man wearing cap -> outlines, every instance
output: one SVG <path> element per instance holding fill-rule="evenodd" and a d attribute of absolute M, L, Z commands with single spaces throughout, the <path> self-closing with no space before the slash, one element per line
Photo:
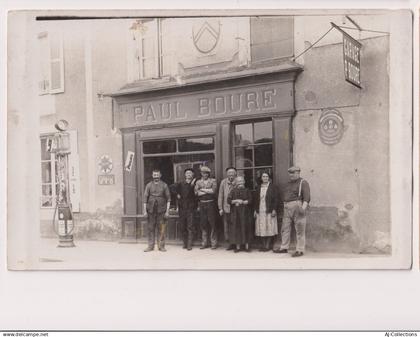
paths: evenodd
<path fill-rule="evenodd" d="M 210 241 L 212 249 L 216 249 L 218 244 L 216 228 L 215 205 L 217 185 L 216 180 L 210 177 L 211 169 L 205 165 L 200 168 L 202 178 L 196 182 L 195 189 L 195 193 L 199 200 L 200 220 L 200 225 L 202 233 L 202 244 L 200 249 L 204 249 L 209 247 L 208 241 L 209 239 L 208 234 L 210 230 Z"/>
<path fill-rule="evenodd" d="M 293 224 L 296 231 L 296 250 L 292 255 L 292 257 L 299 257 L 303 255 L 305 250 L 306 213 L 310 200 L 310 188 L 308 182 L 300 177 L 300 167 L 293 166 L 288 169 L 289 175 L 289 181 L 285 186 L 283 195 L 284 207 L 284 212 L 281 230 L 281 247 L 278 253 L 287 253 L 289 248 L 290 242 L 291 225 Z"/>
<path fill-rule="evenodd" d="M 231 206 L 227 201 L 229 194 L 235 186 L 235 179 L 237 175 L 237 170 L 233 167 L 228 167 L 226 170 L 227 177 L 221 181 L 218 196 L 218 203 L 219 213 L 222 217 L 223 221 L 224 233 L 224 239 L 229 243 L 229 228 L 231 220 L 231 216 L 230 212 Z M 229 245 L 227 250 L 233 250 L 235 247 L 235 245 Z"/>
<path fill-rule="evenodd" d="M 164 252 L 166 251 L 165 246 L 166 219 L 168 215 L 170 204 L 170 193 L 168 185 L 161 180 L 161 172 L 156 168 L 152 173 L 152 178 L 153 180 L 146 185 L 144 196 L 144 209 L 146 210 L 148 218 L 148 247 L 143 251 L 149 252 L 154 250 L 156 226 L 159 230 L 158 243 L 159 250 Z"/>
<path fill-rule="evenodd" d="M 183 240 L 183 248 L 188 250 L 192 250 L 193 236 L 193 214 L 196 207 L 196 201 L 194 187 L 195 187 L 196 179 L 194 179 L 194 172 L 192 168 L 188 168 L 184 170 L 185 181 L 179 182 L 176 186 L 176 193 L 178 201 L 179 221 L 181 229 Z"/>

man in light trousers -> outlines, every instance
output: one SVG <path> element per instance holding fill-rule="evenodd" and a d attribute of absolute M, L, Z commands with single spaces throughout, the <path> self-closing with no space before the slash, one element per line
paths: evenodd
<path fill-rule="evenodd" d="M 281 247 L 278 253 L 288 253 L 290 242 L 291 225 L 293 224 L 296 231 L 296 250 L 292 255 L 292 257 L 299 257 L 304 255 L 306 240 L 306 221 L 307 211 L 310 200 L 310 188 L 308 182 L 300 177 L 300 167 L 293 166 L 288 169 L 289 177 L 289 181 L 285 187 L 283 196 L 284 206 L 284 212 L 281 230 Z"/>

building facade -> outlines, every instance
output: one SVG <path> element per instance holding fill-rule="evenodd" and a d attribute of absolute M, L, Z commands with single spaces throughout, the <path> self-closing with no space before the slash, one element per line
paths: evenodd
<path fill-rule="evenodd" d="M 54 154 L 48 151 L 48 141 L 54 133 L 54 123 L 61 118 L 67 120 L 71 126 L 70 197 L 75 219 L 75 238 L 138 242 L 146 235 L 143 192 L 154 168 L 161 169 L 164 181 L 171 185 L 181 180 L 185 168 L 193 167 L 198 177 L 200 165 L 208 165 L 219 183 L 227 166 L 235 166 L 245 178 L 248 187 L 254 189 L 263 171 L 269 171 L 275 184 L 281 187 L 288 179 L 287 168 L 292 165 L 301 166 L 302 175 L 310 184 L 312 197 L 307 230 L 308 248 L 314 251 L 391 253 L 389 133 L 389 59 L 393 49 L 392 28 L 388 15 L 352 16 L 353 21 L 371 32 L 354 30 L 354 25 L 343 15 L 332 16 L 298 16 L 135 19 L 53 23 L 40 23 L 36 42 L 39 62 L 38 102 L 41 130 L 41 231 L 43 236 L 54 236 L 52 228 L 56 188 Z M 342 33 L 333 28 L 317 45 L 311 45 L 331 28 L 331 22 L 351 29 L 345 30 L 362 44 L 360 55 L 360 88 L 344 80 Z M 167 233 L 170 240 L 178 242 L 177 203 L 173 200 Z"/>

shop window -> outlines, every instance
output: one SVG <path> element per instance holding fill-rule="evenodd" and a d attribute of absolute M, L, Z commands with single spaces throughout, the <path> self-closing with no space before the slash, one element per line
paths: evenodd
<path fill-rule="evenodd" d="M 144 186 L 151 180 L 153 169 L 160 169 L 162 176 L 162 180 L 168 184 L 171 190 L 172 196 L 172 202 L 171 207 L 176 209 L 176 199 L 173 188 L 175 183 L 181 182 L 184 178 L 184 170 L 187 168 L 192 168 L 196 178 L 200 178 L 200 167 L 204 165 L 210 167 L 214 178 L 215 163 L 214 142 L 214 137 L 205 137 L 200 138 L 187 138 L 159 141 L 143 141 L 144 172 L 143 175 Z M 169 143 L 172 144 L 172 153 L 167 152 Z M 149 151 L 153 148 L 153 145 L 158 145 L 153 152 Z M 157 152 L 157 148 L 165 150 L 161 152 Z"/>
<path fill-rule="evenodd" d="M 178 141 L 179 147 L 179 152 L 200 151 L 213 150 L 214 148 L 214 140 L 211 136 L 206 138 L 201 138 L 179 139 Z"/>
<path fill-rule="evenodd" d="M 272 176 L 273 168 L 273 128 L 271 120 L 267 120 L 263 121 L 255 121 L 233 125 L 233 134 L 234 144 L 233 148 L 234 162 L 239 174 L 245 176 L 246 186 L 251 189 L 255 189 L 260 182 L 261 174 L 266 171 Z"/>
<path fill-rule="evenodd" d="M 38 83 L 39 95 L 60 93 L 64 92 L 64 64 L 63 43 L 62 36 L 57 33 L 53 34 L 51 33 L 43 32 L 38 35 L 39 47 L 39 81 Z"/>
<path fill-rule="evenodd" d="M 172 53 L 170 33 L 170 26 L 167 19 L 154 19 L 152 20 L 136 20 L 130 27 L 131 40 L 130 52 L 134 59 L 133 63 L 129 72 L 136 72 L 135 76 L 130 76 L 130 80 L 134 80 L 156 78 L 167 76 L 171 73 L 171 67 Z"/>
<path fill-rule="evenodd" d="M 293 56 L 294 26 L 293 17 L 281 16 L 274 17 L 250 17 L 251 35 L 251 61 L 252 63 L 275 59 L 279 59 Z"/>
<path fill-rule="evenodd" d="M 143 143 L 143 153 L 146 154 L 150 154 L 169 153 L 176 152 L 176 141 L 174 140 L 163 140 L 159 141 L 148 141 Z"/>

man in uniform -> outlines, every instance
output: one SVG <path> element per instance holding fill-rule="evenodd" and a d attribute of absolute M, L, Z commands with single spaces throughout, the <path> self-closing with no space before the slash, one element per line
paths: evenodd
<path fill-rule="evenodd" d="M 227 177 L 221 181 L 218 196 L 218 203 L 219 213 L 223 220 L 224 234 L 224 239 L 229 243 L 229 226 L 231 221 L 230 206 L 227 201 L 229 194 L 235 186 L 235 179 L 237 175 L 237 170 L 233 167 L 228 167 L 226 170 Z M 229 245 L 227 250 L 231 250 L 236 247 L 233 245 Z"/>
<path fill-rule="evenodd" d="M 216 180 L 210 177 L 211 169 L 206 166 L 202 166 L 200 170 L 201 172 L 202 178 L 196 182 L 195 189 L 195 193 L 197 196 L 199 201 L 200 217 L 200 225 L 202 233 L 202 244 L 200 249 L 204 249 L 209 247 L 208 240 L 208 234 L 210 230 L 210 241 L 212 249 L 216 249 L 218 244 L 216 226 L 215 209 L 215 205 L 217 185 Z"/>
<path fill-rule="evenodd" d="M 188 250 L 192 250 L 193 234 L 193 213 L 196 208 L 196 202 L 195 193 L 194 189 L 196 180 L 193 178 L 194 174 L 193 170 L 191 168 L 187 168 L 184 172 L 185 180 L 181 182 L 176 185 L 176 193 L 178 201 L 179 221 L 183 238 L 183 248 Z"/>
<path fill-rule="evenodd" d="M 148 218 L 148 247 L 143 251 L 149 252 L 154 250 L 156 228 L 159 228 L 158 247 L 160 251 L 166 252 L 165 244 L 166 220 L 168 216 L 170 204 L 170 193 L 168 185 L 161 180 L 161 172 L 158 170 L 153 170 L 152 175 L 153 180 L 146 185 L 144 196 L 144 209 L 146 210 Z"/>
<path fill-rule="evenodd" d="M 289 181 L 285 187 L 283 196 L 284 206 L 284 212 L 281 230 L 281 247 L 278 253 L 287 253 L 289 248 L 290 242 L 291 225 L 293 224 L 296 231 L 296 250 L 292 255 L 292 257 L 298 257 L 303 256 L 305 249 L 306 212 L 310 201 L 310 188 L 308 182 L 300 177 L 300 167 L 293 166 L 288 169 L 289 177 Z"/>

